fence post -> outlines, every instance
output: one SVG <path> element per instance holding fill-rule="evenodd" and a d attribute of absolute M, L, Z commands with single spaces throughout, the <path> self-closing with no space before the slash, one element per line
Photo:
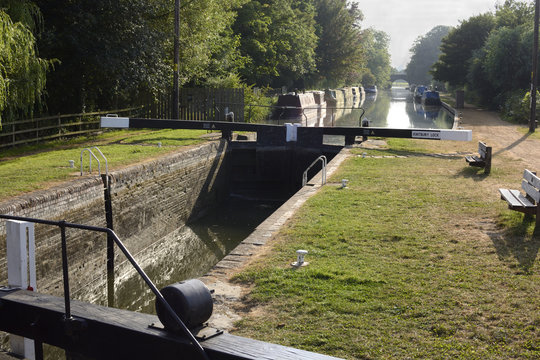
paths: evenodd
<path fill-rule="evenodd" d="M 19 287 L 23 289 L 35 290 L 36 284 L 35 251 L 34 228 L 34 224 L 26 222 L 10 220 L 6 222 L 7 255 L 8 271 L 8 283 L 10 287 Z M 10 335 L 10 344 L 13 353 L 23 356 L 28 359 L 35 360 L 35 349 L 33 340 L 14 335 Z"/>
<path fill-rule="evenodd" d="M 12 124 L 12 145 L 14 145 L 16 140 L 16 134 L 15 136 L 16 130 L 16 124 L 14 121 Z"/>

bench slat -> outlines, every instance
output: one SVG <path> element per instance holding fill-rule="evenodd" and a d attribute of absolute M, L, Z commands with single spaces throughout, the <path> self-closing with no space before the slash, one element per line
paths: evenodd
<path fill-rule="evenodd" d="M 475 156 L 466 156 L 465 158 L 469 165 L 476 166 L 484 166 L 485 162 L 484 160 Z"/>
<path fill-rule="evenodd" d="M 529 183 L 528 181 L 524 180 L 522 182 L 522 187 L 528 195 L 537 203 L 539 203 L 540 201 L 540 191 Z"/>
<path fill-rule="evenodd" d="M 478 152 L 481 157 L 484 158 L 486 157 L 487 149 L 487 145 L 485 143 L 481 142 L 479 142 L 478 147 Z"/>
<path fill-rule="evenodd" d="M 533 208 L 537 207 L 531 202 L 517 190 L 503 189 L 499 189 L 500 194 L 502 199 L 507 201 L 510 207 L 523 208 Z"/>
<path fill-rule="evenodd" d="M 535 187 L 538 188 L 540 188 L 540 178 L 534 174 L 534 173 L 529 170 L 526 169 L 524 172 L 523 177 L 526 180 Z"/>

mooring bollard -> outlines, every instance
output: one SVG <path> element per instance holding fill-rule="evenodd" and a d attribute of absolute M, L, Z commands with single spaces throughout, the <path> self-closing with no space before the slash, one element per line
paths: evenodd
<path fill-rule="evenodd" d="M 300 249 L 296 251 L 297 255 L 297 261 L 292 263 L 291 265 L 294 267 L 299 267 L 308 265 L 309 263 L 304 261 L 305 254 L 306 256 L 308 252 L 309 251 Z"/>

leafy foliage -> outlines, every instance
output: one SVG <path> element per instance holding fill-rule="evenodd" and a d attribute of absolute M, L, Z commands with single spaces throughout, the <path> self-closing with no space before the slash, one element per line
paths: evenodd
<path fill-rule="evenodd" d="M 11 18 L 4 10 L 0 8 L 0 122 L 4 118 L 13 119 L 18 112 L 27 115 L 32 113 L 36 104 L 39 103 L 44 92 L 46 80 L 46 74 L 53 63 L 37 56 L 35 46 L 35 38 L 31 30 L 33 22 L 30 17 L 23 14 L 30 14 L 35 8 L 27 8 L 25 1 L 12 6 L 5 7 L 8 11 L 13 10 L 18 18 L 30 23 L 13 22 Z"/>
<path fill-rule="evenodd" d="M 441 40 L 448 34 L 451 29 L 451 27 L 439 25 L 430 30 L 426 35 L 418 37 L 410 50 L 412 54 L 411 60 L 407 66 L 406 70 L 409 80 L 414 83 L 421 84 L 431 84 L 432 77 L 429 71 L 438 58 L 440 53 Z"/>
<path fill-rule="evenodd" d="M 50 111 L 79 111 L 130 105 L 138 98 L 146 94 L 155 94 L 166 91 L 171 86 L 173 70 L 172 61 L 174 33 L 174 4 L 169 0 L 120 0 L 112 2 L 107 0 L 83 0 L 75 2 L 66 0 L 37 0 L 44 14 L 45 31 L 39 46 L 43 53 L 54 55 L 60 59 L 61 64 L 51 76 L 50 100 Z M 180 71 L 181 84 L 200 84 L 212 77 L 226 78 L 230 72 L 238 66 L 238 53 L 234 50 L 238 41 L 231 33 L 230 26 L 234 18 L 233 7 L 239 5 L 243 0 L 202 0 L 183 3 L 180 13 L 180 44 L 181 48 Z"/>
<path fill-rule="evenodd" d="M 241 74 L 248 84 L 255 84 L 261 86 L 271 85 L 278 86 L 285 83 L 290 86 L 315 68 L 315 48 L 317 40 L 315 34 L 314 9 L 309 1 L 299 0 L 258 0 L 249 2 L 238 9 L 238 16 L 233 28 L 240 38 L 240 47 L 242 55 L 247 58 L 247 63 Z"/>
<path fill-rule="evenodd" d="M 526 2 L 511 0 L 505 0 L 503 4 L 497 4 L 495 13 L 496 19 L 496 28 L 509 27 L 514 28 L 527 23 L 531 23 L 533 19 L 534 9 L 534 2 Z"/>
<path fill-rule="evenodd" d="M 432 75 L 435 80 L 448 83 L 452 86 L 461 86 L 465 85 L 468 71 L 473 53 L 476 50 L 482 47 L 490 32 L 495 27 L 495 19 L 492 14 L 487 13 L 478 16 L 474 16 L 464 21 L 456 28 L 452 29 L 448 35 L 442 39 L 441 48 L 441 54 L 438 61 L 433 66 Z"/>
<path fill-rule="evenodd" d="M 499 108 L 512 90 L 527 88 L 530 80 L 530 71 L 532 64 L 530 46 L 533 37 L 532 30 L 525 25 L 514 28 L 503 27 L 492 32 L 481 49 L 475 53 L 469 75 L 469 83 L 476 91 L 481 104 Z"/>
<path fill-rule="evenodd" d="M 442 53 L 432 71 L 434 78 L 455 87 L 467 87 L 468 99 L 493 108 L 502 108 L 509 117 L 514 117 L 523 112 L 522 105 L 522 100 L 530 81 L 530 74 L 532 67 L 531 51 L 533 39 L 532 29 L 534 6 L 532 2 L 508 0 L 496 5 L 494 13 L 490 13 L 474 16 L 463 22 L 444 39 L 441 47 Z"/>
<path fill-rule="evenodd" d="M 383 88 L 390 84 L 389 83 L 390 75 L 392 70 L 390 64 L 390 57 L 388 48 L 389 46 L 389 36 L 384 32 L 372 29 L 363 30 L 363 43 L 365 55 L 367 59 L 366 65 L 368 73 L 371 73 L 375 78 L 374 82 L 368 83 L 363 82 L 364 85 L 376 85 Z"/>
<path fill-rule="evenodd" d="M 326 87 L 340 86 L 344 84 L 351 73 L 362 73 L 365 62 L 365 58 L 360 27 L 359 25 L 363 17 L 357 3 L 348 4 L 345 0 L 315 0 L 317 11 L 315 18 L 317 25 L 317 33 L 319 41 L 316 51 L 317 57 L 317 71 L 312 78 L 313 82 Z"/>

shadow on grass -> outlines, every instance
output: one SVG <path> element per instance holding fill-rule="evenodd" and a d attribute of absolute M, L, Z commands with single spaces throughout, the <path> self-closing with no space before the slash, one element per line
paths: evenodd
<path fill-rule="evenodd" d="M 455 175 L 455 179 L 459 177 L 472 179 L 475 181 L 482 181 L 486 179 L 489 175 L 484 173 L 484 169 L 480 167 L 466 166 L 460 171 Z"/>
<path fill-rule="evenodd" d="M 530 215 L 524 215 L 522 221 L 508 228 L 502 233 L 496 233 L 490 234 L 491 239 L 500 258 L 514 257 L 518 262 L 520 267 L 524 273 L 529 274 L 535 263 L 540 247 L 540 227 L 536 226 L 531 234 L 528 230 L 535 221 L 534 217 Z"/>
<path fill-rule="evenodd" d="M 460 158 L 462 156 L 452 155 L 444 155 L 442 156 L 436 153 L 430 152 L 423 150 L 404 150 L 388 148 L 389 149 L 369 149 L 359 148 L 354 151 L 355 155 L 360 155 L 364 152 L 371 156 L 394 156 L 417 157 L 442 157 L 452 159 Z"/>

